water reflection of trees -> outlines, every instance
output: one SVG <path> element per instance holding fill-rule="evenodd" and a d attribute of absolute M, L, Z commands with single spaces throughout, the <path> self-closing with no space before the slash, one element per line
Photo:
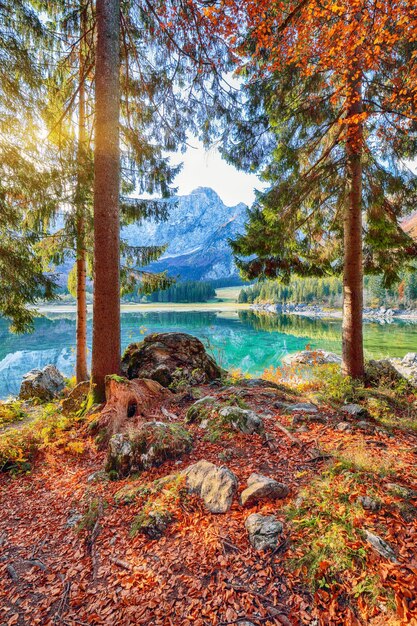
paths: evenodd
<path fill-rule="evenodd" d="M 273 314 L 265 312 L 248 310 L 239 311 L 239 317 L 244 324 L 248 324 L 256 330 L 260 330 L 270 332 L 278 332 L 299 337 L 310 337 L 315 340 L 331 341 L 336 343 L 340 342 L 341 336 L 341 320 L 335 320 L 317 319 L 294 315 L 287 315 Z"/>

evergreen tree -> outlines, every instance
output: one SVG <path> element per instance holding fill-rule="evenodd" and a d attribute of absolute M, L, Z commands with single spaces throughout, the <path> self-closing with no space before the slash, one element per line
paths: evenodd
<path fill-rule="evenodd" d="M 36 206 L 41 208 L 41 213 L 50 208 L 53 195 L 59 194 L 59 185 L 55 185 L 53 173 L 44 171 L 39 154 L 36 132 L 39 128 L 39 120 L 36 113 L 40 95 L 39 87 L 40 77 L 39 68 L 33 50 L 44 45 L 45 33 L 40 21 L 27 2 L 0 3 L 0 207 L 0 313 L 11 320 L 13 329 L 18 332 L 31 331 L 36 310 L 34 306 L 38 299 L 51 299 L 54 295 L 55 283 L 52 275 L 46 275 L 37 249 L 43 228 L 42 220 L 36 220 L 34 229 L 31 217 Z"/>

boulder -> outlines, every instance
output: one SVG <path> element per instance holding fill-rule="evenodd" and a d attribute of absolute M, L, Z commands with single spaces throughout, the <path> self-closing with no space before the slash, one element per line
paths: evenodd
<path fill-rule="evenodd" d="M 64 415 L 68 415 L 80 411 L 88 395 L 90 388 L 90 381 L 84 381 L 77 384 L 72 390 L 69 394 L 62 402 L 62 411 Z"/>
<path fill-rule="evenodd" d="M 309 366 L 329 364 L 341 364 L 341 359 L 337 354 L 333 353 L 317 349 L 319 350 L 308 350 L 286 355 L 281 361 L 286 365 L 291 366 L 304 365 Z"/>
<path fill-rule="evenodd" d="M 188 334 L 171 332 L 173 333 L 157 333 L 146 336 L 143 342 L 130 344 L 122 357 L 122 372 L 128 379 L 145 378 L 155 380 L 165 387 L 179 388 L 184 384 L 194 385 L 199 384 L 206 384 L 221 377 L 224 373 L 211 356 L 207 354 L 203 344 L 199 339 Z"/>
<path fill-rule="evenodd" d="M 187 488 L 192 493 L 196 493 L 202 498 L 207 509 L 213 513 L 225 513 L 230 509 L 234 496 L 237 490 L 238 484 L 237 478 L 233 472 L 225 466 L 217 466 L 205 460 L 202 460 L 186 468 L 183 473 L 185 475 Z"/>
<path fill-rule="evenodd" d="M 228 406 L 221 409 L 220 408 L 219 415 L 220 420 L 233 428 L 246 434 L 263 433 L 263 421 L 261 417 L 253 411 L 235 406 Z"/>
<path fill-rule="evenodd" d="M 109 442 L 107 459 L 105 468 L 108 473 L 115 473 L 117 477 L 124 477 L 135 471 L 141 471 L 154 466 L 158 466 L 168 459 L 178 458 L 191 449 L 192 445 L 192 438 L 189 432 L 177 424 L 170 424 L 156 421 L 143 423 L 138 430 L 127 433 L 118 433 L 112 436 Z"/>
<path fill-rule="evenodd" d="M 245 527 L 248 533 L 251 545 L 257 550 L 263 550 L 268 548 L 275 549 L 279 535 L 283 532 L 283 524 L 273 515 L 267 516 L 259 514 L 250 514 L 245 521 Z"/>
<path fill-rule="evenodd" d="M 19 398 L 23 400 L 34 398 L 38 398 L 44 401 L 51 400 L 59 395 L 65 386 L 65 382 L 64 378 L 57 368 L 53 365 L 48 365 L 41 370 L 34 369 L 27 373 L 23 378 L 20 389 Z"/>
<path fill-rule="evenodd" d="M 248 487 L 241 493 L 240 501 L 243 506 L 251 506 L 260 501 L 267 500 L 272 500 L 284 498 L 288 495 L 289 490 L 287 486 L 273 479 L 253 472 L 248 479 L 247 483 Z"/>

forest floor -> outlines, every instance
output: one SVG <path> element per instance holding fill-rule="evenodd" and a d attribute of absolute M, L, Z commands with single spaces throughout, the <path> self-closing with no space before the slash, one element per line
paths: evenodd
<path fill-rule="evenodd" d="M 168 418 L 183 424 L 186 411 L 195 399 L 210 395 L 222 402 L 251 408 L 263 417 L 267 437 L 219 430 L 208 431 L 194 424 L 184 426 L 193 434 L 194 446 L 189 454 L 121 481 L 109 481 L 102 472 L 106 456 L 89 433 L 85 417 L 62 417 L 57 403 L 45 406 L 43 416 L 20 430 L 0 436 L 0 465 L 9 470 L 0 475 L 0 626 L 62 625 L 241 626 L 370 624 L 375 626 L 417 623 L 417 396 L 403 389 L 359 390 L 333 376 L 324 383 L 310 382 L 296 388 L 245 386 L 231 380 L 222 387 L 199 387 L 176 395 L 175 403 L 169 405 Z M 210 514 L 196 495 L 177 500 L 173 522 L 159 540 L 131 532 L 139 512 L 147 505 L 144 494 L 123 505 L 113 497 L 124 486 L 147 485 L 161 477 L 177 472 L 201 459 L 228 466 L 238 476 L 240 493 L 252 471 L 270 476 L 290 487 L 287 498 L 243 508 L 236 498 L 227 514 Z M 274 550 L 258 552 L 250 545 L 244 523 L 249 513 L 274 514 L 283 524 L 284 531 Z M 359 402 L 369 412 L 365 420 L 342 412 L 345 400 Z M 375 534 L 393 550 L 387 558 L 374 549 L 365 532 Z M 314 401 L 319 411 L 293 410 L 294 403 Z M 168 413 L 161 411 L 156 418 L 166 421 Z"/>

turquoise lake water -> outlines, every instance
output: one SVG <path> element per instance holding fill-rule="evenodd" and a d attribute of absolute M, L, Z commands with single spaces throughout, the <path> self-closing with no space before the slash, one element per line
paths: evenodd
<path fill-rule="evenodd" d="M 285 315 L 266 315 L 247 310 L 236 312 L 131 312 L 122 314 L 122 344 L 124 349 L 130 342 L 142 340 L 146 333 L 172 331 L 187 332 L 200 338 L 219 363 L 226 368 L 240 368 L 242 372 L 257 375 L 270 366 L 279 367 L 283 355 L 304 349 L 307 345 L 341 353 L 341 321 L 316 319 Z M 0 399 L 18 393 L 22 376 L 30 370 L 53 363 L 67 376 L 73 375 L 75 358 L 75 314 L 54 313 L 36 320 L 35 332 L 29 335 L 14 335 L 9 332 L 7 322 L 0 319 Z M 417 324 L 402 321 L 389 324 L 371 322 L 365 323 L 365 349 L 367 357 L 403 356 L 408 352 L 417 351 Z M 91 348 L 91 319 L 89 319 L 89 344 Z"/>

